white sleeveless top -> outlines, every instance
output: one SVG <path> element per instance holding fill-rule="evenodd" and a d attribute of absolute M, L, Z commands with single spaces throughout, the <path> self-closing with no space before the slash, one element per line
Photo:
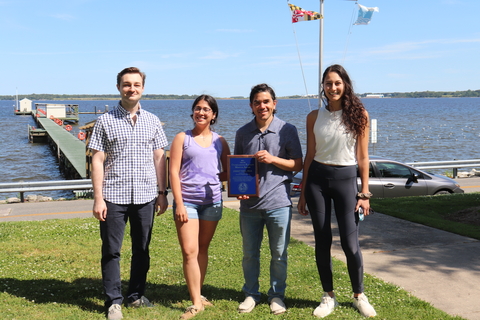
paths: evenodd
<path fill-rule="evenodd" d="M 328 111 L 324 106 L 318 109 L 318 115 L 313 129 L 315 137 L 316 147 L 314 160 L 321 163 L 333 165 L 341 165 L 343 166 L 356 164 L 355 151 L 356 140 L 352 133 L 348 133 L 345 126 L 342 122 L 342 110 L 332 112 Z"/>

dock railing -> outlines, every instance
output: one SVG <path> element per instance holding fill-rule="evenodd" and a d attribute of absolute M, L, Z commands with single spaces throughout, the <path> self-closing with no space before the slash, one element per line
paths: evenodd
<path fill-rule="evenodd" d="M 79 180 L 59 180 L 49 181 L 27 182 L 4 183 L 0 183 L 0 193 L 11 193 L 16 192 L 20 193 L 20 201 L 24 203 L 24 193 L 27 192 L 48 191 L 67 190 L 89 190 L 93 189 L 91 179 L 81 179 Z"/>
<path fill-rule="evenodd" d="M 411 162 L 406 164 L 421 170 L 436 169 L 453 169 L 453 177 L 457 179 L 458 173 L 458 168 L 476 167 L 480 167 L 480 159 L 472 159 L 470 160 L 461 160 L 443 161 L 421 162 Z"/>

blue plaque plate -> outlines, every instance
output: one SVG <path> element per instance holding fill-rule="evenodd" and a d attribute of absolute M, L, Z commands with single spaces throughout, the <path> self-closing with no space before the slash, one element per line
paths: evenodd
<path fill-rule="evenodd" d="M 252 155 L 229 155 L 227 164 L 228 166 L 227 170 L 228 176 L 228 196 L 232 197 L 244 195 L 251 196 L 258 196 L 258 182 L 257 159 Z"/>

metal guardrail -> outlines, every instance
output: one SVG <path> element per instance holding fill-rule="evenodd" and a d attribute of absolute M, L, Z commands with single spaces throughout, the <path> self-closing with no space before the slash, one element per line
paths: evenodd
<path fill-rule="evenodd" d="M 411 166 L 421 170 L 434 169 L 453 169 L 453 178 L 457 178 L 458 168 L 475 167 L 480 167 L 480 159 L 472 159 L 470 160 L 461 160 L 443 161 L 421 162 L 417 162 L 405 163 Z"/>
<path fill-rule="evenodd" d="M 24 202 L 24 192 L 48 191 L 63 190 L 89 190 L 93 188 L 92 184 L 91 179 L 83 179 L 79 180 L 59 180 L 51 181 L 29 182 L 4 183 L 0 183 L 0 193 L 4 193 L 19 192 L 21 202 Z"/>
<path fill-rule="evenodd" d="M 6 193 L 19 192 L 21 202 L 24 202 L 24 192 L 48 191 L 63 190 L 90 190 L 93 188 L 91 179 L 81 179 L 77 180 L 58 180 L 50 181 L 30 182 L 0 183 L 0 193 Z M 427 162 L 417 162 L 405 163 L 418 169 L 424 170 L 429 169 L 446 169 L 450 168 L 453 169 L 453 175 L 456 179 L 458 168 L 471 167 L 480 167 L 480 159 L 474 159 L 470 160 L 437 161 Z"/>

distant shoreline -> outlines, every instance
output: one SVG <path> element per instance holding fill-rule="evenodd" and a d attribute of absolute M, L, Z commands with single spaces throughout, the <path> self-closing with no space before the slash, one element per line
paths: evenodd
<path fill-rule="evenodd" d="M 441 98 L 480 97 L 480 90 L 468 90 L 464 91 L 457 91 L 453 92 L 439 91 L 407 92 L 402 93 L 398 92 L 388 93 L 372 92 L 357 95 L 361 98 L 371 98 L 366 95 L 383 95 L 383 98 Z M 54 100 L 103 100 L 107 101 L 114 100 L 119 100 L 121 96 L 114 94 L 103 94 L 99 95 L 81 94 L 20 94 L 18 96 L 20 100 L 25 98 L 37 101 Z M 142 97 L 143 100 L 194 100 L 198 95 L 186 95 L 163 94 L 144 94 Z M 304 99 L 308 98 L 317 99 L 317 95 L 304 96 L 300 95 L 288 96 L 278 97 L 278 99 Z M 231 97 L 214 97 L 220 100 L 245 99 L 249 97 L 236 96 Z M 0 100 L 15 100 L 15 95 L 0 95 Z M 373 98 L 380 98 L 378 97 L 370 97 Z"/>

